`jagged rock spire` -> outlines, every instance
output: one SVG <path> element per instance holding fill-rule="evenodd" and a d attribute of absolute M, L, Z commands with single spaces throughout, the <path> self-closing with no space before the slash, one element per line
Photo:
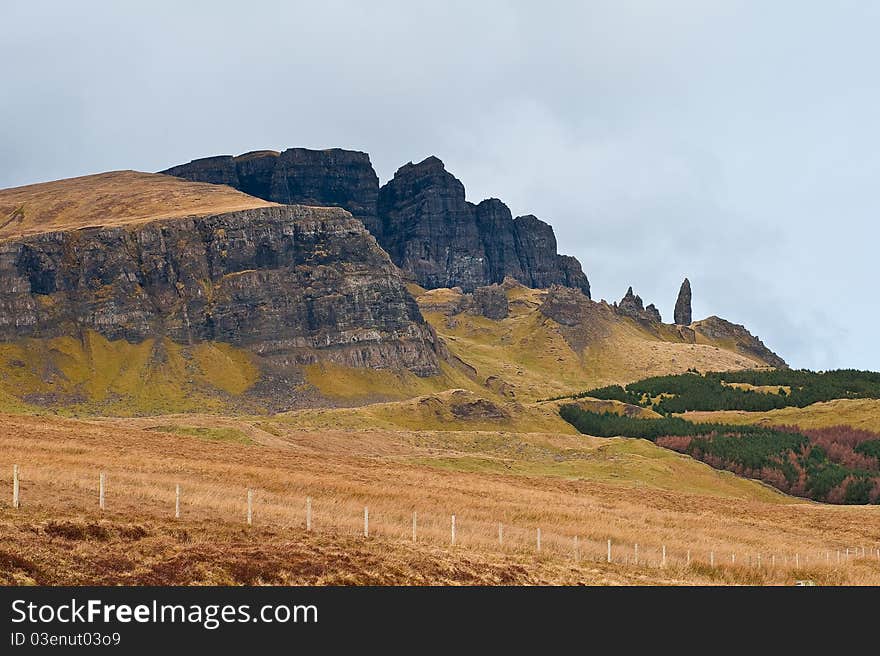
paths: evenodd
<path fill-rule="evenodd" d="M 674 320 L 676 325 L 690 325 L 692 322 L 692 309 L 691 305 L 692 295 L 689 279 L 685 278 L 680 288 L 674 311 Z"/>
<path fill-rule="evenodd" d="M 618 312 L 621 314 L 638 320 L 656 323 L 661 323 L 661 316 L 658 309 L 652 304 L 645 307 L 640 296 L 634 294 L 632 287 L 630 286 L 617 308 Z"/>

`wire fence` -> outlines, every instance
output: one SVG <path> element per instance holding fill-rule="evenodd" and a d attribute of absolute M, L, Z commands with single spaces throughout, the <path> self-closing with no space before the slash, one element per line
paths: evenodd
<path fill-rule="evenodd" d="M 719 567 L 732 566 L 779 570 L 845 566 L 859 560 L 880 561 L 880 547 L 863 545 L 836 545 L 821 549 L 801 547 L 789 550 L 708 548 L 700 544 L 688 549 L 668 549 L 665 544 L 625 543 L 608 536 L 555 530 L 554 526 L 524 525 L 469 516 L 436 509 L 406 508 L 368 497 L 349 498 L 296 495 L 218 483 L 157 482 L 155 473 L 127 471 L 110 476 L 102 472 L 43 466 L 29 471 L 25 481 L 22 468 L 17 464 L 12 467 L 12 508 L 21 508 L 28 496 L 50 487 L 69 502 L 80 502 L 94 493 L 94 507 L 103 512 L 112 512 L 115 506 L 160 518 L 207 519 L 287 530 L 330 533 L 353 537 L 380 538 L 404 542 L 564 558 L 579 563 L 609 563 L 657 568 L 699 566 Z"/>

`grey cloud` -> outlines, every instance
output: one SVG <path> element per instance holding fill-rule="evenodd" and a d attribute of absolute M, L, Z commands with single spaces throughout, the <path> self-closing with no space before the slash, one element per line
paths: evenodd
<path fill-rule="evenodd" d="M 230 2 L 70 3 L 13 0 L 4 4 L 4 38 L 0 46 L 0 187 L 116 169 L 156 170 L 200 156 L 264 148 L 341 146 L 369 151 L 383 181 L 405 162 L 436 153 L 464 183 L 471 199 L 499 196 L 518 214 L 532 212 L 554 224 L 562 250 L 580 257 L 599 297 L 618 300 L 630 284 L 669 319 L 681 277 L 691 277 L 696 317 L 715 313 L 748 326 L 795 366 L 880 368 L 880 350 L 874 338 L 880 315 L 874 296 L 878 236 L 876 180 L 880 177 L 880 92 L 875 84 L 880 6 L 868 3 L 598 1 L 579 3 Z"/>

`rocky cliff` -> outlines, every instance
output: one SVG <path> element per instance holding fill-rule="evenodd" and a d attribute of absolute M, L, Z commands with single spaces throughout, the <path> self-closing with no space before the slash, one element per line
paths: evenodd
<path fill-rule="evenodd" d="M 438 352 L 442 349 L 404 285 L 398 270 L 362 225 L 343 210 L 294 206 L 274 206 L 206 216 L 179 218 L 132 225 L 50 232 L 0 240 L 0 340 L 11 341 L 26 337 L 48 338 L 93 330 L 110 339 L 134 342 L 162 335 L 180 343 L 218 341 L 248 348 L 279 367 L 325 360 L 349 366 L 407 369 L 423 376 L 439 372 Z M 221 175 L 223 167 L 214 162 L 211 169 Z"/>
<path fill-rule="evenodd" d="M 417 164 L 405 164 L 381 190 L 367 154 L 336 149 L 318 151 L 296 148 L 281 152 L 259 151 L 235 157 L 225 156 L 202 159 L 168 169 L 162 173 L 196 181 L 230 185 L 253 196 L 277 202 L 342 207 L 361 220 L 409 278 L 428 288 L 461 286 L 465 291 L 500 282 L 508 275 L 531 287 L 542 288 L 557 284 L 577 288 L 589 296 L 589 282 L 576 258 L 557 254 L 557 243 L 551 226 L 531 215 L 514 218 L 505 204 L 492 198 L 475 205 L 467 201 L 463 184 L 447 171 L 441 160 L 432 156 Z"/>
<path fill-rule="evenodd" d="M 272 151 L 256 151 L 238 156 L 219 156 L 200 159 L 161 172 L 191 181 L 228 185 L 255 197 L 284 204 L 341 207 L 363 222 L 370 232 L 381 242 L 381 224 L 377 217 L 378 179 L 367 153 L 338 149 L 316 150 L 292 148 L 282 152 Z"/>

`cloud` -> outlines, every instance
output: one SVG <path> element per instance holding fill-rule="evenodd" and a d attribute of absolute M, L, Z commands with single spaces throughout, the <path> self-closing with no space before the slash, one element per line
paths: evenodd
<path fill-rule="evenodd" d="M 746 325 L 794 365 L 815 367 L 852 366 L 880 369 L 880 349 L 873 339 L 880 312 L 873 300 L 878 236 L 876 181 L 880 176 L 880 93 L 873 81 L 880 48 L 875 35 L 880 6 L 860 3 L 600 1 L 554 3 L 248 2 L 57 3 L 32 0 L 4 4 L 3 89 L 0 99 L 0 187 L 115 169 L 157 170 L 195 157 L 265 148 L 340 146 L 368 151 L 383 181 L 405 162 L 436 153 L 464 183 L 472 200 L 500 196 L 516 214 L 532 212 L 553 224 L 562 250 L 580 257 L 598 296 L 618 300 L 630 284 L 669 319 L 679 283 L 686 274 L 693 282 L 695 315 L 717 314 Z"/>

